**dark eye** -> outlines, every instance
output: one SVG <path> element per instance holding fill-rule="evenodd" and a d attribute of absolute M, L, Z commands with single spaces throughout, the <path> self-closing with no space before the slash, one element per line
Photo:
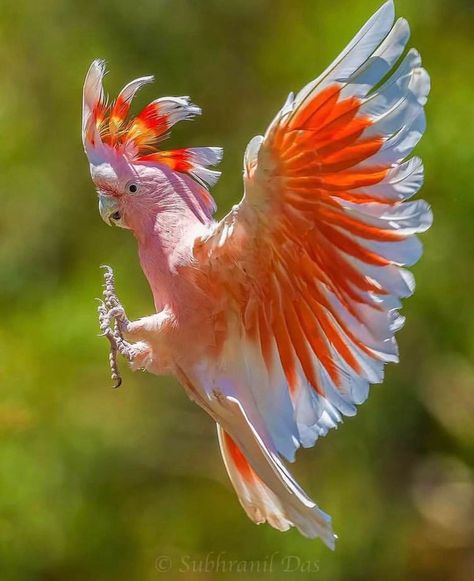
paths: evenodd
<path fill-rule="evenodd" d="M 136 193 L 138 188 L 136 184 L 132 183 L 133 184 L 129 184 L 128 189 L 130 193 Z"/>
<path fill-rule="evenodd" d="M 118 211 L 114 212 L 111 216 L 111 218 L 114 220 L 118 220 L 116 221 L 120 220 L 121 216 L 120 212 Z"/>

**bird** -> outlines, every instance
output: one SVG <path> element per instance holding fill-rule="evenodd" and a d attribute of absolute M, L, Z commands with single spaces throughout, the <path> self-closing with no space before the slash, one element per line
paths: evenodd
<path fill-rule="evenodd" d="M 137 241 L 139 262 L 153 294 L 154 313 L 131 322 L 117 294 L 113 269 L 104 265 L 104 290 L 98 308 L 100 330 L 110 343 L 110 368 L 115 387 L 122 383 L 117 358 L 122 355 L 133 369 L 176 378 L 188 396 L 215 421 L 220 449 L 228 476 L 247 515 L 257 524 L 265 522 L 282 532 L 294 527 L 307 538 L 319 538 L 332 550 L 336 540 L 331 519 L 296 482 L 288 468 L 299 448 L 310 448 L 367 399 L 370 385 L 383 382 L 385 364 L 399 360 L 395 334 L 403 325 L 400 300 L 414 293 L 414 277 L 407 268 L 417 262 L 423 252 L 418 236 L 432 225 L 432 211 L 427 201 L 410 199 L 423 186 L 423 163 L 411 153 L 425 131 L 425 107 L 431 83 L 417 50 L 406 50 L 411 31 L 405 18 L 396 19 L 393 0 L 384 3 L 322 74 L 287 99 L 264 133 L 250 140 L 243 160 L 243 197 L 219 222 L 213 218 L 216 208 L 210 189 L 221 175 L 215 168 L 223 155 L 220 147 L 192 147 L 170 150 L 161 147 L 174 125 L 202 113 L 189 97 L 164 97 L 154 100 L 133 117 L 130 112 L 132 98 L 154 77 L 144 76 L 128 83 L 111 103 L 104 94 L 105 61 L 96 59 L 88 69 L 83 92 L 82 138 L 103 221 L 131 231 Z"/>

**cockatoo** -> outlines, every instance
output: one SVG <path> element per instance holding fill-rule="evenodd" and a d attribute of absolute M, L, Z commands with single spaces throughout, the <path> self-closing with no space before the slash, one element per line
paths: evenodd
<path fill-rule="evenodd" d="M 252 138 L 244 155 L 244 198 L 219 222 L 213 220 L 215 205 L 209 190 L 220 174 L 212 168 L 221 160 L 222 150 L 216 147 L 185 148 L 167 151 L 158 147 L 176 123 L 202 113 L 187 97 L 165 97 L 154 100 L 132 119 L 128 113 L 135 93 L 154 78 L 142 76 L 126 85 L 114 102 L 108 105 L 103 92 L 104 61 L 93 61 L 84 84 L 82 135 L 93 181 L 99 196 L 99 212 L 106 223 L 131 230 L 137 240 L 140 263 L 152 291 L 156 313 L 130 322 L 116 294 L 112 269 L 106 266 L 104 299 L 99 306 L 100 327 L 111 343 L 110 360 L 114 381 L 121 383 L 116 361 L 117 352 L 127 358 L 132 368 L 176 377 L 190 398 L 215 420 L 224 464 L 244 510 L 255 523 L 265 522 L 282 531 L 294 526 L 308 538 L 320 537 L 330 549 L 336 543 L 330 519 L 305 493 L 289 473 L 284 461 L 293 462 L 298 447 L 311 447 L 368 397 L 369 385 L 382 382 L 385 363 L 399 361 L 395 333 L 403 324 L 400 299 L 414 293 L 414 278 L 405 268 L 419 260 L 422 250 L 416 234 L 428 230 L 433 219 L 426 201 L 407 201 L 422 187 L 424 169 L 418 156 L 407 159 L 425 129 L 424 107 L 431 86 L 417 50 L 405 51 L 410 29 L 403 17 L 395 22 L 393 1 L 388 1 L 378 10 L 328 68 L 296 94 L 291 93 L 263 135 Z"/>

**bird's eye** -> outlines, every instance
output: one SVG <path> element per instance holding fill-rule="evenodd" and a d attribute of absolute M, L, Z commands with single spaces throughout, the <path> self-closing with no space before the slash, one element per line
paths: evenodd
<path fill-rule="evenodd" d="M 132 183 L 128 185 L 128 191 L 131 193 L 136 193 L 138 189 L 138 186 L 134 183 Z"/>

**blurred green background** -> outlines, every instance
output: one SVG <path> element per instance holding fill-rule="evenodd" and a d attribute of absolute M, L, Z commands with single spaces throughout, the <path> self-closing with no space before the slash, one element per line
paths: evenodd
<path fill-rule="evenodd" d="M 433 89 L 427 110 L 428 131 L 418 150 L 426 165 L 426 183 L 421 195 L 434 206 L 435 225 L 423 238 L 426 253 L 415 270 L 419 288 L 403 309 L 409 323 L 399 336 L 402 364 L 388 367 L 385 384 L 372 389 L 372 395 L 359 414 L 300 456 L 293 470 L 311 496 L 332 516 L 340 539 L 335 553 L 293 531 L 281 534 L 267 526 L 257 527 L 246 518 L 229 483 L 219 454 L 213 423 L 191 403 L 173 380 L 124 371 L 124 387 L 113 392 L 109 378 L 106 341 L 97 337 L 96 297 L 101 293 L 102 275 L 98 267 L 105 262 L 115 267 L 119 294 L 132 318 L 152 312 L 152 299 L 138 264 L 134 239 L 125 231 L 107 228 L 100 219 L 80 139 L 81 92 L 83 79 L 93 57 L 107 58 L 111 72 L 105 81 L 112 96 L 129 79 L 149 73 L 157 75 L 158 83 L 137 98 L 139 106 L 157 96 L 189 94 L 204 109 L 204 117 L 175 129 L 172 145 L 223 145 L 223 176 L 214 191 L 221 215 L 241 197 L 241 167 L 244 148 L 250 137 L 262 131 L 290 92 L 318 75 L 379 5 L 379 0 L 141 0 L 135 1 L 3 0 L 0 15 L 0 200 L 0 580 L 69 580 L 234 579 L 415 580 L 466 581 L 474 578 L 474 478 L 473 474 L 474 420 L 474 251 L 474 2 L 470 0 L 397 0 L 397 13 L 410 19 L 413 45 L 417 46 L 432 77 Z M 218 552 L 229 569 L 231 560 L 245 563 L 232 573 L 210 572 Z M 192 572 L 204 567 L 207 554 L 209 573 Z"/>

